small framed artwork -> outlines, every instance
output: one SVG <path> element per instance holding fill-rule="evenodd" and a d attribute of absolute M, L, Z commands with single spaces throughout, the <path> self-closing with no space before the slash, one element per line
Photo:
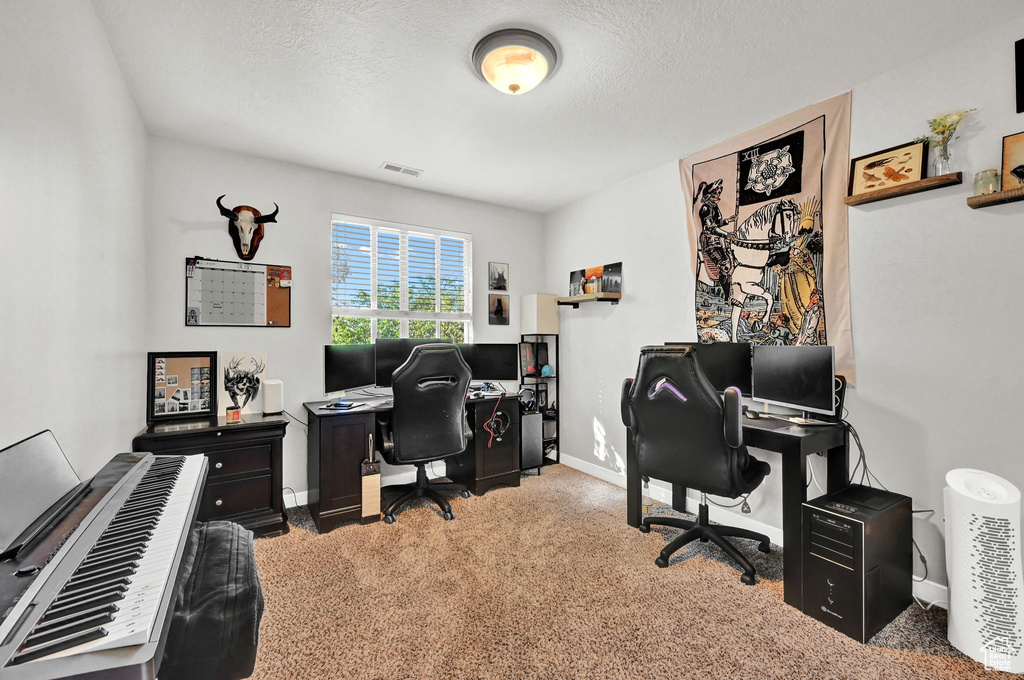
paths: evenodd
<path fill-rule="evenodd" d="M 196 418 L 216 415 L 217 401 L 216 381 L 217 377 L 217 352 L 149 352 L 147 360 L 147 423 L 159 420 L 179 418 Z"/>
<path fill-rule="evenodd" d="M 537 410 L 544 412 L 548 407 L 548 384 L 541 382 L 534 386 Z"/>
<path fill-rule="evenodd" d="M 506 263 L 488 262 L 488 289 L 498 291 L 509 291 L 509 265 Z"/>
<path fill-rule="evenodd" d="M 1003 141 L 1001 171 L 1001 191 L 1024 188 L 1024 131 L 1012 135 L 1004 136 Z"/>
<path fill-rule="evenodd" d="M 917 181 L 926 177 L 928 146 L 927 141 L 911 142 L 856 158 L 851 161 L 848 195 L 853 196 L 876 190 Z"/>
<path fill-rule="evenodd" d="M 509 295 L 488 294 L 488 325 L 509 325 Z"/>

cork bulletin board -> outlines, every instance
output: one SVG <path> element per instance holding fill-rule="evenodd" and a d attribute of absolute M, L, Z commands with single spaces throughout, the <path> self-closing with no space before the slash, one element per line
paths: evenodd
<path fill-rule="evenodd" d="M 290 300 L 292 273 L 290 266 L 221 261 L 195 256 L 186 259 L 186 287 L 185 326 L 290 327 Z"/>

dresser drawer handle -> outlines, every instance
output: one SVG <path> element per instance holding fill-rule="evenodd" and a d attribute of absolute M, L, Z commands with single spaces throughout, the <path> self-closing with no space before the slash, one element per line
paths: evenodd
<path fill-rule="evenodd" d="M 216 435 L 217 436 L 219 437 L 222 436 L 223 433 L 221 432 L 217 432 Z"/>
<path fill-rule="evenodd" d="M 222 462 L 217 462 L 215 465 L 216 470 L 217 469 L 221 469 L 223 467 L 223 463 Z"/>
<path fill-rule="evenodd" d="M 223 504 L 223 499 L 218 499 L 215 501 L 215 505 L 218 506 L 222 506 Z"/>

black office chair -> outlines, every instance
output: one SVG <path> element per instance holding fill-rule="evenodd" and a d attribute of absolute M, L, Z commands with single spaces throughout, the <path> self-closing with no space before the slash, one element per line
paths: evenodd
<path fill-rule="evenodd" d="M 742 400 L 737 388 L 728 388 L 721 397 L 701 371 L 696 352 L 689 346 L 648 346 L 642 348 L 636 378 L 624 380 L 621 399 L 622 418 L 635 447 L 641 475 L 697 489 L 702 493 L 697 522 L 674 517 L 644 517 L 640 530 L 646 534 L 652 525 L 665 525 L 688 530 L 668 544 L 655 561 L 659 567 L 667 567 L 672 554 L 695 539 L 714 542 L 743 567 L 742 582 L 752 586 L 755 581 L 755 567 L 724 537 L 739 537 L 757 540 L 761 552 L 770 552 L 769 537 L 746 529 L 709 524 L 707 494 L 736 498 L 756 488 L 770 471 L 769 465 L 749 455 L 742 441 Z"/>
<path fill-rule="evenodd" d="M 425 496 L 433 500 L 441 509 L 447 521 L 455 518 L 449 502 L 437 490 L 442 489 L 460 490 L 465 498 L 471 494 L 463 484 L 430 482 L 426 473 L 426 463 L 457 455 L 465 449 L 473 436 L 467 420 L 466 395 L 472 371 L 454 344 L 436 343 L 415 346 L 407 359 L 392 375 L 393 407 L 389 420 L 380 422 L 382 439 L 381 453 L 385 461 L 392 465 L 415 465 L 418 471 L 415 484 L 388 486 L 386 490 L 399 492 L 399 496 L 385 507 L 384 518 L 389 525 L 395 521 L 395 510 L 411 499 Z"/>

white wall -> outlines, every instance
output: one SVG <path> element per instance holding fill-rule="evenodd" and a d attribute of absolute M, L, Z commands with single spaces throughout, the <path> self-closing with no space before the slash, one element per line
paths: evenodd
<path fill-rule="evenodd" d="M 117 452 L 126 451 L 144 419 L 145 231 L 141 228 L 145 193 L 146 133 L 91 4 L 83 1 L 43 0 L 0 4 L 0 65 L 0 194 L 4 290 L 0 298 L 0 448 L 47 428 L 52 429 L 78 474 L 88 477 Z"/>
<path fill-rule="evenodd" d="M 202 350 L 228 351 L 241 350 L 268 352 L 268 377 L 283 379 L 287 411 L 306 421 L 302 402 L 323 400 L 323 346 L 331 342 L 331 212 L 336 212 L 468 233 L 473 236 L 474 338 L 476 342 L 518 342 L 520 297 L 539 290 L 542 270 L 540 215 L 240 154 L 158 138 L 150 138 L 151 190 L 147 284 L 148 315 L 146 348 L 151 351 Z M 292 327 L 277 329 L 184 326 L 184 259 L 193 255 L 237 261 L 224 217 L 220 216 L 214 200 L 226 193 L 225 205 L 249 204 L 266 213 L 279 204 L 278 223 L 268 225 L 254 262 L 293 266 Z M 487 325 L 487 261 L 507 262 L 510 266 L 510 326 Z M 285 439 L 284 485 L 301 495 L 306 488 L 306 439 L 303 427 L 292 422 Z M 385 472 L 385 483 L 414 476 L 407 467 Z M 294 499 L 286 492 L 285 502 L 290 505 Z"/>
<path fill-rule="evenodd" d="M 1002 136 L 1024 130 L 1024 116 L 1014 113 L 1013 43 L 1024 35 L 1024 19 L 998 29 L 943 48 L 942 52 L 853 87 L 852 157 L 892 146 L 927 133 L 927 119 L 961 108 L 977 107 L 955 144 L 956 164 L 964 173 L 964 185 L 849 209 L 853 332 L 859 386 L 848 394 L 849 419 L 861 434 L 872 471 L 891 489 L 914 497 L 914 508 L 936 510 L 935 516 L 917 515 L 915 537 L 928 559 L 931 581 L 943 584 L 942 493 L 945 472 L 956 467 L 975 467 L 998 474 L 1024 488 L 1021 446 L 1011 435 L 1020 400 L 1022 315 L 1018 312 L 1016 286 L 1024 242 L 1024 203 L 971 211 L 966 204 L 975 171 L 999 165 Z M 623 302 L 617 307 L 594 303 L 560 311 L 563 386 L 567 389 L 562 408 L 562 452 L 581 468 L 624 483 L 613 460 L 625 454 L 625 433 L 619 419 L 619 389 L 622 379 L 634 375 L 640 345 L 694 337 L 693 288 L 685 226 L 685 202 L 674 161 L 546 215 L 547 290 L 564 294 L 571 269 L 623 260 Z M 771 464 L 774 472 L 751 497 L 753 517 L 777 529 L 781 525 L 779 455 L 761 451 L 754 453 Z M 824 472 L 822 461 L 814 461 L 815 472 Z M 698 149 L 678 149 L 679 158 Z M 793 110 L 812 102 L 794 101 Z"/>

